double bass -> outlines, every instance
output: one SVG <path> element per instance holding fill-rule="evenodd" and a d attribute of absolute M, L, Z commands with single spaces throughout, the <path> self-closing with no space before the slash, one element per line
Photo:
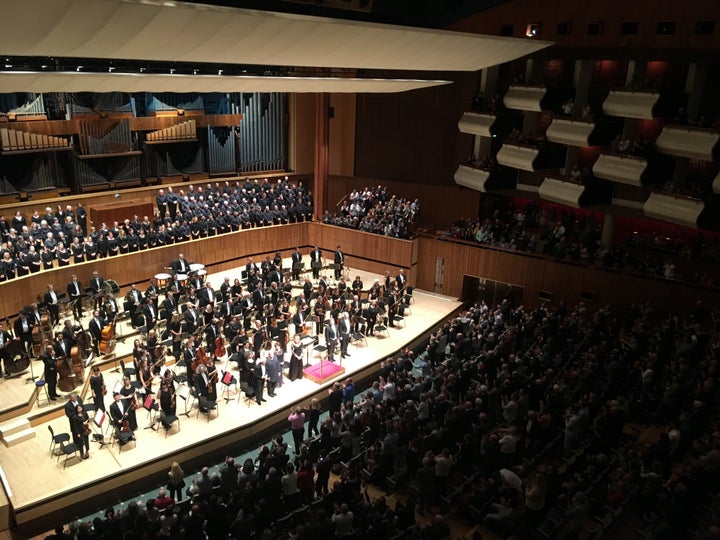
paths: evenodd
<path fill-rule="evenodd" d="M 104 354 L 110 354 L 115 350 L 116 342 L 114 338 L 115 334 L 115 318 L 113 318 L 113 322 L 105 326 L 101 331 L 101 340 L 98 345 L 98 349 L 100 353 Z"/>
<path fill-rule="evenodd" d="M 227 353 L 225 346 L 224 339 L 222 336 L 218 336 L 215 340 L 215 348 L 214 355 L 217 359 L 223 356 Z"/>
<path fill-rule="evenodd" d="M 76 369 L 74 369 L 72 360 L 64 356 L 56 358 L 56 368 L 59 376 L 57 386 L 62 392 L 70 392 L 76 388 L 82 381 L 81 380 L 82 374 L 79 378 Z"/>

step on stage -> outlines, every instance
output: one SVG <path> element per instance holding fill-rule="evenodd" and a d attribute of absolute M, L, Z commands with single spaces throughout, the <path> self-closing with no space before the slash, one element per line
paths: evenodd
<path fill-rule="evenodd" d="M 26 537 L 51 529 L 59 523 L 94 512 L 101 506 L 117 504 L 119 498 L 134 493 L 133 484 L 144 485 L 154 482 L 161 485 L 172 462 L 186 463 L 202 455 L 237 454 L 248 448 L 244 441 L 261 434 L 274 433 L 289 427 L 287 417 L 294 405 L 308 406 L 312 398 L 324 399 L 332 383 L 349 376 L 356 380 L 375 375 L 379 362 L 406 346 L 419 335 L 437 326 L 438 322 L 460 307 L 460 302 L 451 298 L 415 289 L 410 315 L 406 315 L 404 327 L 391 328 L 380 337 L 372 336 L 349 345 L 350 357 L 343 359 L 342 365 L 323 363 L 323 376 L 319 378 L 318 353 L 311 350 L 307 360 L 311 370 L 318 365 L 317 374 L 306 372 L 306 377 L 292 382 L 285 378 L 275 395 L 260 405 L 246 397 L 237 385 L 229 386 L 218 383 L 218 406 L 208 413 L 201 413 L 193 399 L 178 399 L 177 410 L 179 420 L 167 430 L 143 408 L 137 410 L 138 429 L 135 433 L 136 441 L 120 446 L 113 439 L 106 421 L 101 429 L 90 422 L 97 437 L 91 436 L 90 459 L 82 459 L 77 455 L 59 455 L 59 445 L 50 453 L 50 426 L 57 435 L 71 431 L 62 407 L 67 399 L 44 404 L 45 414 L 38 414 L 37 405 L 24 416 L 30 420 L 36 435 L 11 446 L 0 445 L 0 476 L 8 502 L 20 531 Z M 120 377 L 110 360 L 103 367 L 106 386 L 111 389 Z M 238 380 L 237 364 L 223 357 L 216 365 L 219 370 L 231 372 Z M 230 271 L 208 277 L 217 289 L 225 276 L 234 274 Z M 365 283 L 371 283 L 375 275 L 360 272 Z M 108 408 L 112 400 L 110 391 L 104 400 Z M 88 403 L 93 401 L 87 394 L 83 400 Z M 103 444 L 96 440 L 102 434 L 104 438 Z M 34 385 L 26 383 L 27 393 Z"/>

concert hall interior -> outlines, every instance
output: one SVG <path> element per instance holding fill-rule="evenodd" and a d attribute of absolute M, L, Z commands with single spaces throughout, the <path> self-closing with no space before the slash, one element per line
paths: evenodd
<path fill-rule="evenodd" d="M 644 0 L 590 4 L 566 0 L 207 0 L 194 3 L 156 0 L 5 0 L 0 49 L 0 538 L 42 538 L 58 524 L 98 528 L 88 538 L 111 538 L 137 508 L 128 500 L 153 494 L 136 536 L 162 526 L 158 510 L 173 462 L 183 467 L 189 491 L 179 490 L 160 536 L 193 538 L 193 521 L 208 538 L 591 538 L 720 538 L 717 494 L 718 404 L 720 217 L 720 67 L 716 50 L 720 2 L 699 0 L 692 5 Z M 316 480 L 329 469 L 332 490 L 297 496 L 285 459 Z M 218 472 L 217 484 L 201 495 L 192 491 L 206 466 Z M 299 413 L 306 419 L 322 412 L 322 433 L 299 433 Z M 244 491 L 241 456 L 259 460 Z M 221 485 L 220 471 L 236 466 L 238 485 Z M 281 436 L 298 444 L 296 455 L 275 441 Z M 214 529 L 208 516 L 220 513 L 228 523 Z M 273 440 L 270 458 L 257 447 Z"/>

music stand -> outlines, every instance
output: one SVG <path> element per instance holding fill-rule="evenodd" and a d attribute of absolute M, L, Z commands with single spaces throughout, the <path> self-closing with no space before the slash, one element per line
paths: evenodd
<path fill-rule="evenodd" d="M 106 413 L 101 409 L 96 409 L 95 413 L 93 417 L 93 422 L 98 429 L 100 433 L 94 434 L 94 438 L 100 445 L 100 450 L 106 446 L 110 446 L 112 444 L 105 441 L 103 429 L 103 424 L 107 417 Z"/>
<path fill-rule="evenodd" d="M 143 407 L 148 413 L 148 419 L 150 423 L 143 429 L 151 429 L 154 431 L 156 431 L 154 415 L 152 414 L 159 409 L 159 406 L 151 395 L 147 395 L 143 403 Z"/>
<path fill-rule="evenodd" d="M 313 345 L 319 342 L 318 336 L 306 336 L 301 339 L 301 345 L 305 350 L 306 361 L 305 366 L 306 368 L 310 366 L 309 359 L 309 350 L 310 352 L 309 346 Z"/>
<path fill-rule="evenodd" d="M 177 392 L 177 396 L 183 399 L 185 404 L 185 409 L 183 413 L 185 416 L 189 417 L 190 414 L 188 410 L 188 402 L 191 398 L 195 399 L 190 390 L 190 387 L 185 384 L 181 384 L 178 388 Z M 192 408 L 192 403 L 189 407 Z"/>

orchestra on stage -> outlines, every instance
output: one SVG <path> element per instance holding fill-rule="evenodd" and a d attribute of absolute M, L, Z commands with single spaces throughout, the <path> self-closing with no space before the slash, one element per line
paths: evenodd
<path fill-rule="evenodd" d="M 62 392 L 74 394 L 84 381 L 85 369 L 96 359 L 113 356 L 122 319 L 138 332 L 132 348 L 132 363 L 120 361 L 122 378 L 110 392 L 109 416 L 105 417 L 107 389 L 98 365 L 93 365 L 90 377 L 91 404 L 74 403 L 72 410 L 66 408 L 74 431 L 84 456 L 89 455 L 85 442 L 86 432 L 99 418 L 113 428 L 113 435 L 122 445 L 135 439 L 138 411 L 145 410 L 153 430 L 159 422 L 167 429 L 177 417 L 179 400 L 185 413 L 197 403 L 200 412 L 208 413 L 219 405 L 218 384 L 226 394 L 233 385 L 248 400 L 261 405 L 283 385 L 285 366 L 290 382 L 301 378 L 309 360 L 309 349 L 324 341 L 326 361 L 341 361 L 347 357 L 350 340 L 373 335 L 379 326 L 392 326 L 406 312 L 412 293 L 402 268 L 394 278 L 388 272 L 367 288 L 358 274 L 351 281 L 347 258 L 338 245 L 329 264 L 317 245 L 308 254 L 310 265 L 306 272 L 302 251 L 296 247 L 286 268 L 280 251 L 258 262 L 250 258 L 239 276 L 226 276 L 218 287 L 208 279 L 204 264 L 188 261 L 182 252 L 143 287 L 132 283 L 123 297 L 116 282 L 95 272 L 87 285 L 72 273 L 63 293 L 50 283 L 41 301 L 25 307 L 11 325 L 0 323 L 0 368 L 7 377 L 32 369 L 32 358 L 39 358 L 43 364 L 42 378 L 51 401 L 57 400 Z M 87 422 L 88 408 L 95 411 L 94 422 Z M 237 365 L 237 379 L 229 368 L 231 361 Z M 93 428 L 102 438 L 103 424 Z"/>

